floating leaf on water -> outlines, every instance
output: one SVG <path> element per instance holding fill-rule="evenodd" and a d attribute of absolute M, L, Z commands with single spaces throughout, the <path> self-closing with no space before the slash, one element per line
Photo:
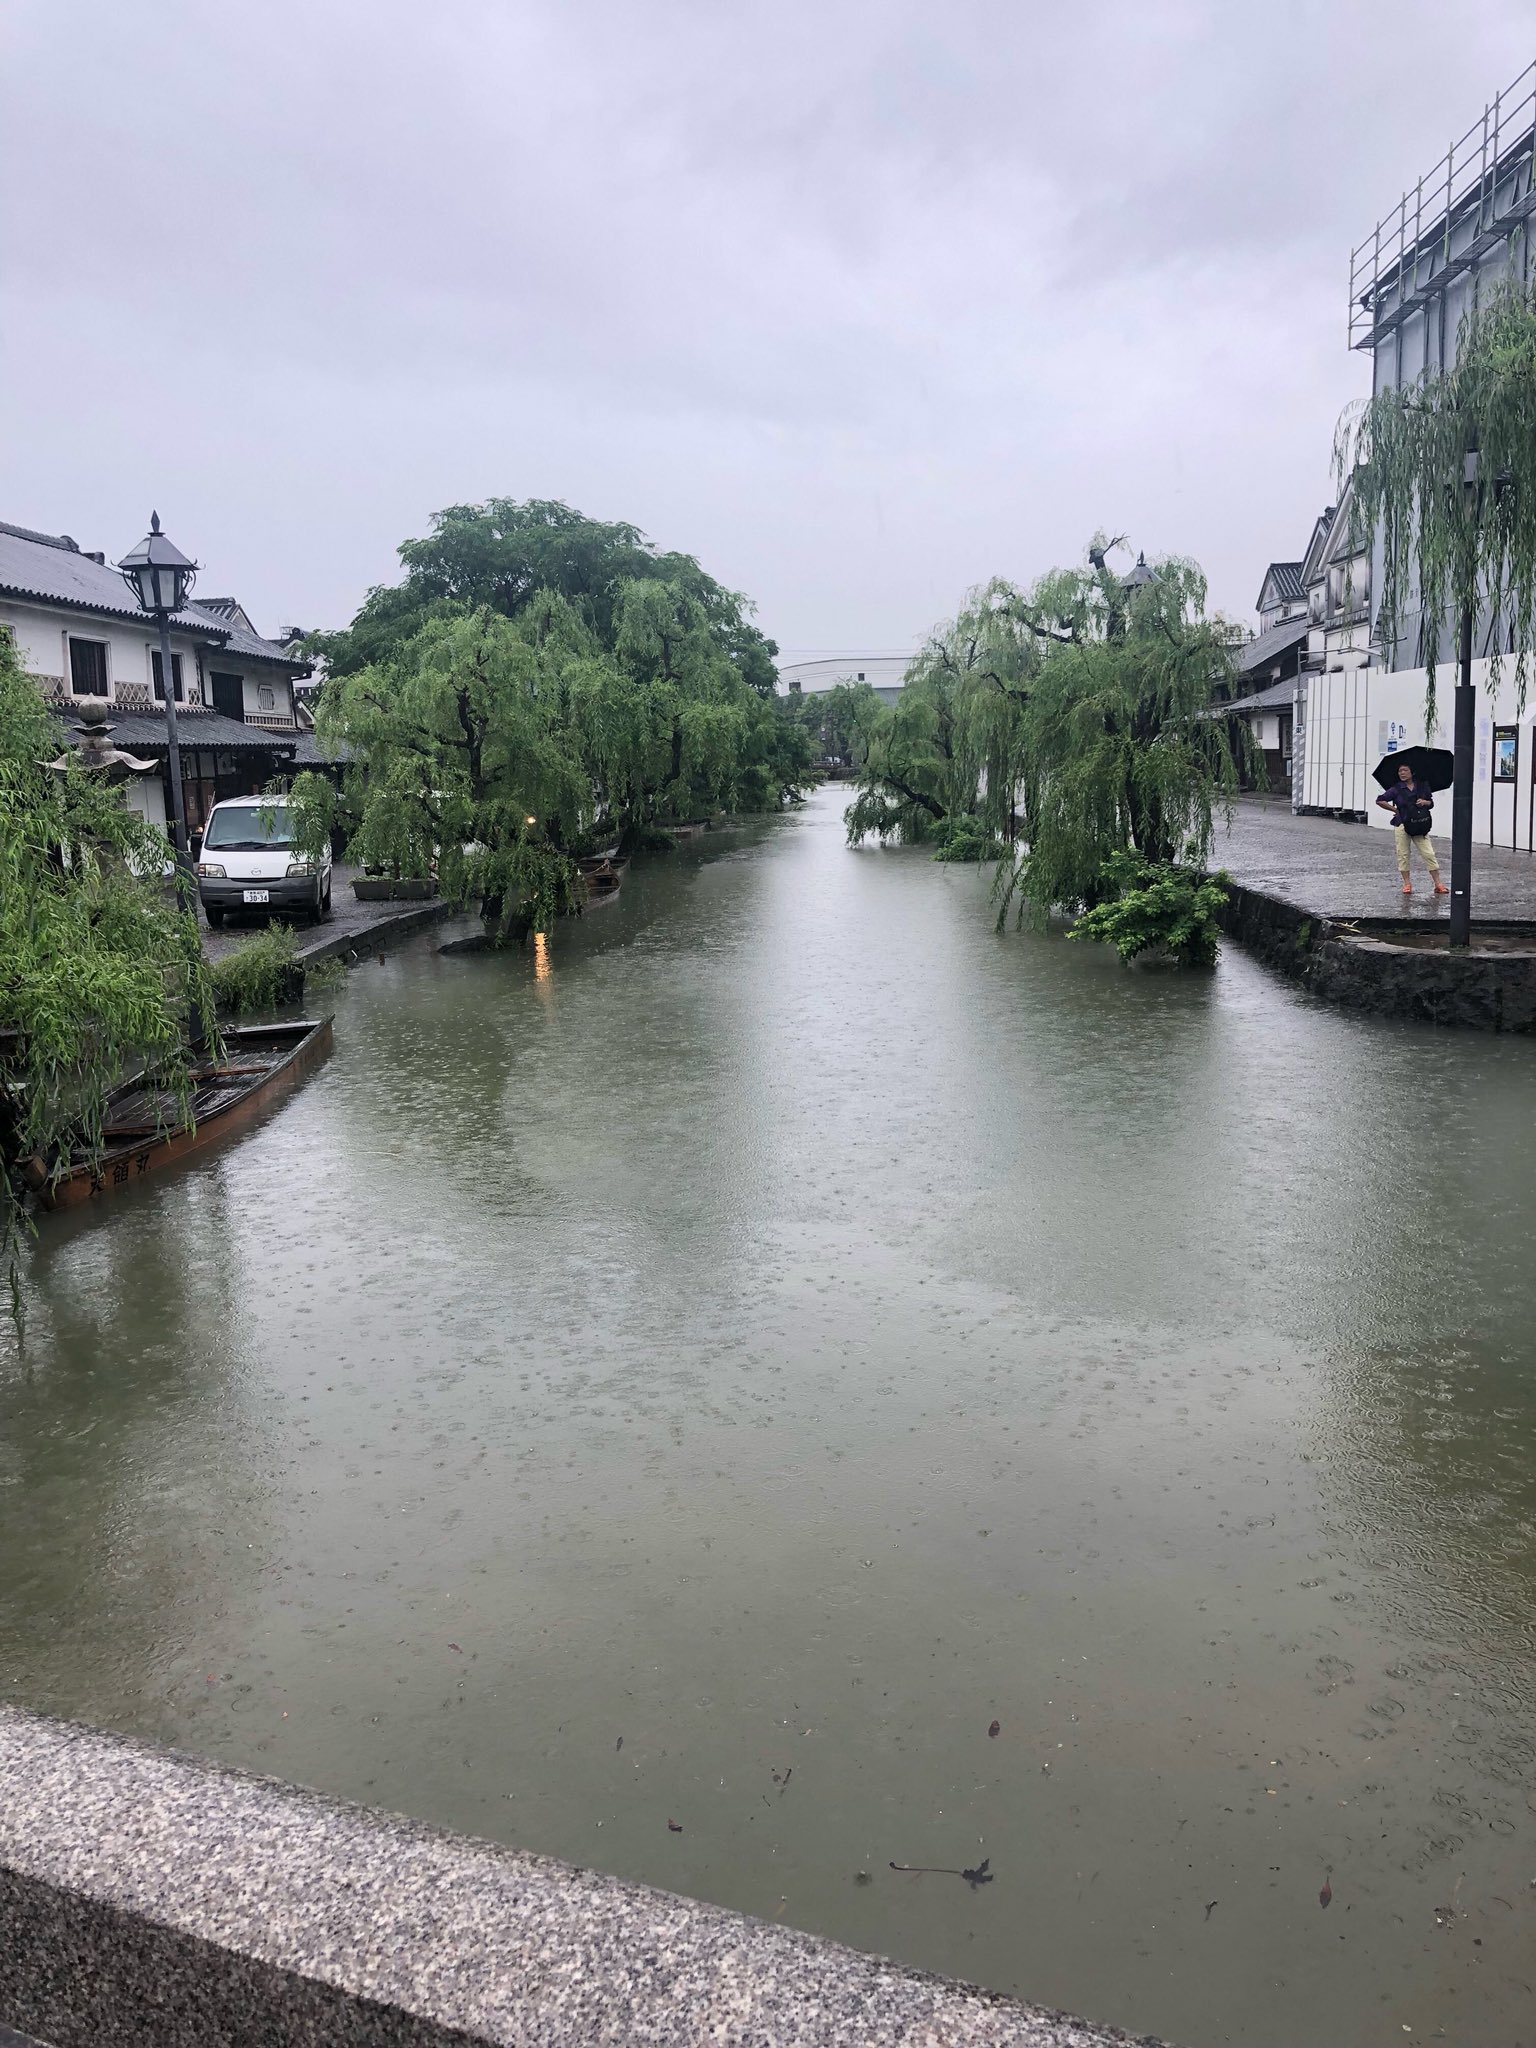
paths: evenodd
<path fill-rule="evenodd" d="M 1325 1874 L 1324 1882 L 1318 1895 L 1320 1906 L 1325 1909 L 1330 1905 L 1333 1894 L 1331 1884 L 1331 1871 Z"/>
<path fill-rule="evenodd" d="M 991 1721 L 987 1732 L 990 1738 L 996 1738 L 1000 1733 L 1000 1721 L 995 1718 Z"/>
<path fill-rule="evenodd" d="M 855 1872 L 854 1880 L 855 1884 L 860 1887 L 869 1886 L 873 1881 L 872 1874 L 866 1871 Z"/>
<path fill-rule="evenodd" d="M 622 1735 L 617 1738 L 616 1749 L 616 1753 L 622 1750 L 624 1743 L 624 1739 Z"/>
<path fill-rule="evenodd" d="M 1205 1920 L 1208 1921 L 1220 1900 L 1214 1900 L 1205 1904 L 1204 1914 Z"/>
<path fill-rule="evenodd" d="M 992 1882 L 993 1878 L 989 1868 L 990 1859 L 984 1859 L 978 1866 L 960 1871 L 962 1878 L 974 1889 L 983 1884 Z"/>
<path fill-rule="evenodd" d="M 447 1646 L 450 1650 L 454 1651 L 462 1655 L 463 1654 L 461 1646 L 455 1642 L 449 1642 Z"/>
<path fill-rule="evenodd" d="M 669 1831 L 674 1832 L 683 1832 L 682 1825 L 669 1818 L 667 1824 Z"/>

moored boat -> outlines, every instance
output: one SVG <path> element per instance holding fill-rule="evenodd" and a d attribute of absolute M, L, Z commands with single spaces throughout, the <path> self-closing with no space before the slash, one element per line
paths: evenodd
<path fill-rule="evenodd" d="M 629 864 L 627 859 L 618 859 L 612 854 L 601 854 L 580 859 L 578 864 L 587 892 L 587 907 L 593 907 L 616 897 Z"/>
<path fill-rule="evenodd" d="M 104 1121 L 104 1147 L 96 1158 L 82 1157 L 53 1182 L 38 1174 L 37 1198 L 48 1209 L 70 1207 L 109 1193 L 213 1146 L 232 1132 L 244 1128 L 302 1080 L 328 1054 L 333 1040 L 330 1018 L 228 1028 L 223 1033 L 223 1058 L 194 1068 L 188 1115 L 173 1093 L 142 1077 L 112 1094 Z"/>

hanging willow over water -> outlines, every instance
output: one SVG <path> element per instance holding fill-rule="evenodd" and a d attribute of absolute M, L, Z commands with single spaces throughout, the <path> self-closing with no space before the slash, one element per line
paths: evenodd
<path fill-rule="evenodd" d="M 1121 577 L 1107 559 L 1121 543 L 1099 535 L 1080 566 L 1050 572 L 1025 590 L 999 579 L 971 593 L 958 617 L 936 630 L 909 670 L 899 702 L 870 716 L 857 734 L 857 794 L 846 815 L 852 844 L 868 833 L 947 848 L 964 832 L 981 859 L 1010 848 L 997 873 L 1000 923 L 1014 904 L 1037 918 L 1098 902 L 1109 862 L 1130 850 L 1157 867 L 1181 863 L 1202 869 L 1211 850 L 1215 815 L 1232 806 L 1244 775 L 1257 780 L 1263 766 L 1247 725 L 1220 717 L 1217 700 L 1233 678 L 1233 629 L 1205 612 L 1206 580 L 1193 562 L 1172 557 Z"/>
<path fill-rule="evenodd" d="M 1506 282 L 1464 319 L 1451 367 L 1429 369 L 1404 387 L 1384 391 L 1342 418 L 1334 452 L 1340 481 L 1353 477 L 1355 538 L 1361 547 L 1380 536 L 1379 620 L 1395 645 L 1416 606 L 1426 624 L 1422 639 L 1428 682 L 1427 720 L 1434 727 L 1439 622 L 1465 612 L 1491 614 L 1494 624 L 1489 651 L 1497 680 L 1509 637 L 1514 642 L 1518 704 L 1523 709 L 1536 614 L 1536 301 L 1530 287 Z M 1476 483 L 1468 489 L 1468 456 L 1475 456 Z"/>

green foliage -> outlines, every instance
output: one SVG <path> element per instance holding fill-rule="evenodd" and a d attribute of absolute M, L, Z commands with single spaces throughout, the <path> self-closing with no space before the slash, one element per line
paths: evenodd
<path fill-rule="evenodd" d="M 194 1007 L 211 1030 L 213 1004 L 194 919 L 178 910 L 164 875 L 166 839 L 125 809 L 121 792 L 72 762 L 62 773 L 45 765 L 64 750 L 64 734 L 20 664 L 9 635 L 0 630 L 0 1261 L 13 1258 L 29 1160 L 57 1173 L 75 1149 L 99 1152 L 108 1093 L 141 1065 L 155 1068 L 167 1088 L 187 1099 L 184 1021 Z"/>
<path fill-rule="evenodd" d="M 1021 750 L 1029 854 L 1005 880 L 1003 908 L 1015 890 L 1038 919 L 1056 909 L 1097 903 L 1109 859 L 1130 848 L 1158 866 L 1178 861 L 1202 867 L 1211 849 L 1216 811 L 1232 812 L 1243 772 L 1256 773 L 1260 760 L 1250 730 L 1210 716 L 1213 692 L 1231 681 L 1231 643 L 1224 622 L 1205 616 L 1206 581 L 1193 563 L 1173 557 L 1157 564 L 1149 579 L 1128 590 L 1103 562 L 1107 543 L 1095 542 L 1087 569 L 1054 572 L 1034 587 L 1028 606 L 1040 625 L 1040 657 L 1023 723 Z"/>
<path fill-rule="evenodd" d="M 958 617 L 936 630 L 909 667 L 897 703 L 886 707 L 870 690 L 868 700 L 848 705 L 857 793 L 845 817 L 850 845 L 871 833 L 905 843 L 932 843 L 943 838 L 945 821 L 956 812 L 978 815 L 995 837 L 1013 831 L 1013 793 L 1021 781 L 1023 717 L 1039 656 L 1033 625 L 1012 585 L 997 580 L 972 592 Z"/>
<path fill-rule="evenodd" d="M 216 1005 L 227 1014 L 239 1015 L 297 1000 L 304 990 L 305 970 L 297 955 L 297 943 L 291 928 L 272 923 L 223 956 L 209 970 Z"/>
<path fill-rule="evenodd" d="M 1152 861 L 1130 851 L 1109 855 L 1100 869 L 1099 890 L 1111 892 L 1076 920 L 1067 935 L 1072 938 L 1100 941 L 1113 945 L 1125 964 L 1151 949 L 1168 953 L 1182 965 L 1208 967 L 1215 963 L 1220 930 L 1217 916 L 1227 899 L 1225 873 L 1210 874 Z"/>
<path fill-rule="evenodd" d="M 1384 391 L 1342 421 L 1335 451 L 1341 482 L 1352 473 L 1355 539 L 1363 547 L 1379 532 L 1382 562 L 1378 617 L 1393 640 L 1401 640 L 1411 612 L 1419 608 L 1427 624 L 1422 643 L 1429 681 L 1428 717 L 1433 725 L 1438 626 L 1445 616 L 1492 611 L 1498 622 L 1490 650 L 1497 675 L 1507 634 L 1512 634 L 1517 653 L 1517 692 L 1522 712 L 1536 616 L 1536 288 L 1509 282 L 1496 289 L 1462 324 L 1455 361 L 1445 372 L 1431 368 L 1405 387 Z M 1479 488 L 1464 490 L 1467 456 L 1477 451 Z"/>
<path fill-rule="evenodd" d="M 590 521 L 560 504 L 498 500 L 439 514 L 430 539 L 405 543 L 406 582 L 371 594 L 348 633 L 317 643 L 332 664 L 317 720 L 323 738 L 344 743 L 352 758 L 340 795 L 317 775 L 296 778 L 299 846 L 313 854 L 340 824 L 352 858 L 387 874 L 416 878 L 436 872 L 443 894 L 460 903 L 478 902 L 495 938 L 541 929 L 584 898 L 575 858 L 585 848 L 720 810 L 772 808 L 793 797 L 812 771 L 809 737 L 774 696 L 773 646 L 749 624 L 746 604 L 681 555 L 659 555 L 634 527 Z"/>
<path fill-rule="evenodd" d="M 637 527 L 625 523 L 593 520 L 557 501 L 492 499 L 480 504 L 452 506 L 434 516 L 429 536 L 404 542 L 398 552 L 407 572 L 401 584 L 375 588 L 345 632 L 309 636 L 313 651 L 324 656 L 332 676 L 348 675 L 391 658 L 430 621 L 446 612 L 485 608 L 515 619 L 547 592 L 560 596 L 600 644 L 612 648 L 619 629 L 619 609 L 627 585 L 651 580 L 667 583 L 693 601 L 720 651 L 747 687 L 767 698 L 776 690 L 775 645 L 750 624 L 750 602 L 710 578 L 691 556 L 658 552 Z"/>
<path fill-rule="evenodd" d="M 934 859 L 941 862 L 972 863 L 994 862 L 1006 857 L 1007 845 L 995 836 L 984 822 L 971 813 L 958 813 L 949 817 L 937 829 Z"/>
<path fill-rule="evenodd" d="M 786 714 L 807 736 L 811 765 L 816 772 L 847 771 L 862 759 L 863 738 L 885 709 L 872 686 L 865 682 L 841 681 L 828 690 L 802 693 L 786 700 Z"/>

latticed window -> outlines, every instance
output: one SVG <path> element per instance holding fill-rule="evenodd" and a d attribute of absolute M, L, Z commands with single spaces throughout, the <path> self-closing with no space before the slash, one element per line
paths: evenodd
<path fill-rule="evenodd" d="M 156 649 L 151 655 L 154 695 L 157 701 L 163 702 L 165 697 L 162 654 Z M 178 652 L 171 655 L 173 689 L 175 701 L 179 703 L 184 702 L 182 658 Z"/>

